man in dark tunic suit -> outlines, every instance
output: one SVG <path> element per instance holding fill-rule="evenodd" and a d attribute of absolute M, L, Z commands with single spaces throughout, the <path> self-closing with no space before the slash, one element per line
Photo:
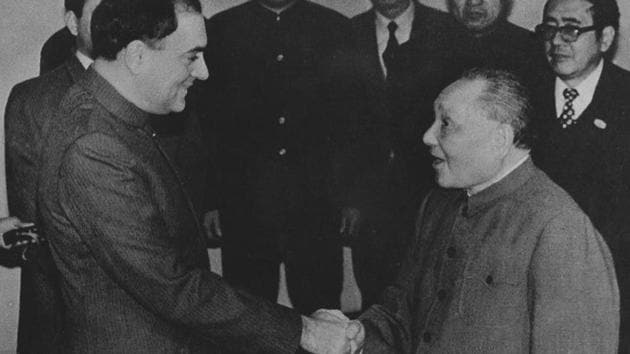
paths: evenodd
<path fill-rule="evenodd" d="M 628 215 L 630 199 L 630 101 L 627 96 L 630 91 L 630 73 L 612 63 L 608 58 L 613 51 L 616 36 L 619 26 L 619 9 L 615 0 L 549 0 L 545 6 L 542 24 L 536 28 L 544 43 L 549 69 L 535 91 L 535 104 L 539 141 L 533 152 L 534 162 L 572 196 L 591 219 L 610 247 L 614 258 L 621 296 L 621 324 L 620 353 L 630 353 L 630 219 Z"/>
<path fill-rule="evenodd" d="M 217 140 L 219 174 L 221 178 L 222 204 L 220 209 L 224 234 L 223 253 L 223 276 L 232 284 L 273 301 L 277 299 L 280 261 L 285 263 L 288 291 L 293 305 L 304 314 L 324 306 L 338 308 L 342 273 L 340 244 L 330 191 L 331 161 L 344 115 L 342 81 L 337 74 L 337 53 L 348 47 L 349 21 L 338 13 L 305 0 L 253 0 L 218 14 L 207 22 L 209 43 L 206 56 L 213 75 L 201 94 L 204 101 L 211 101 L 205 110 Z"/>
<path fill-rule="evenodd" d="M 542 51 L 532 32 L 511 23 L 507 20 L 513 5 L 513 0 L 485 0 L 481 1 L 461 0 L 448 0 L 448 8 L 454 20 L 449 34 L 453 53 L 453 61 L 449 64 L 460 73 L 464 70 L 476 67 L 489 67 L 513 71 L 523 79 L 531 77 L 531 70 L 543 61 Z"/>

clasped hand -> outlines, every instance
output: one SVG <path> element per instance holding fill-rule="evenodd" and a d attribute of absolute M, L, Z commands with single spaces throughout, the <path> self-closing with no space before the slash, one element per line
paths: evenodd
<path fill-rule="evenodd" d="M 315 312 L 309 317 L 303 317 L 303 328 L 301 346 L 306 350 L 310 352 L 319 354 L 360 353 L 362 348 L 365 335 L 363 327 L 359 321 L 352 321 L 348 318 L 339 310 L 326 310 L 322 309 Z"/>

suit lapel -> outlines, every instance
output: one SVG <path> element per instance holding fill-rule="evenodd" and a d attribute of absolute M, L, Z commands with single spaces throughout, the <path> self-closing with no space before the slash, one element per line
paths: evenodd
<path fill-rule="evenodd" d="M 375 14 L 374 10 L 371 10 L 368 14 L 362 18 L 358 30 L 359 52 L 361 62 L 363 62 L 365 66 L 366 75 L 370 83 L 376 87 L 384 88 L 384 76 L 380 62 L 376 35 Z"/>

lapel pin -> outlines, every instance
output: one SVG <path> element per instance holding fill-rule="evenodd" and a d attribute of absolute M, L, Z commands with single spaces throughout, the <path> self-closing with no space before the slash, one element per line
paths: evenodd
<path fill-rule="evenodd" d="M 593 123 L 596 127 L 602 129 L 606 129 L 607 125 L 608 124 L 604 121 L 600 119 L 595 119 Z"/>

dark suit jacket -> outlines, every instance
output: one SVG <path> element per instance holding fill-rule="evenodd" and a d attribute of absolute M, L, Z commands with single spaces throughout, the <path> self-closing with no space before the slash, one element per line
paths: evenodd
<path fill-rule="evenodd" d="M 218 141 L 218 161 L 223 197 L 221 212 L 226 244 L 235 246 L 254 257 L 277 259 L 292 242 L 303 245 L 321 237 L 330 237 L 334 234 L 332 221 L 333 213 L 329 189 L 331 170 L 331 157 L 336 148 L 338 128 L 346 117 L 343 95 L 349 90 L 344 90 L 336 54 L 348 47 L 350 30 L 348 20 L 334 11 L 304 0 L 299 0 L 279 16 L 253 1 L 234 7 L 215 16 L 206 22 L 209 42 L 205 55 L 213 74 L 201 94 L 205 103 L 206 121 L 215 130 Z"/>
<path fill-rule="evenodd" d="M 9 97 L 5 117 L 7 191 L 10 214 L 23 220 L 38 223 L 39 217 L 36 207 L 36 199 L 37 185 L 40 173 L 43 136 L 49 125 L 61 99 L 72 84 L 83 74 L 84 70 L 77 58 L 73 56 L 62 65 L 42 76 L 22 82 L 14 87 Z M 58 276 L 47 247 L 41 247 L 31 259 L 35 260 L 22 265 L 19 326 L 18 335 L 18 352 L 54 352 L 60 340 L 61 332 L 62 300 L 57 280 Z"/>
<path fill-rule="evenodd" d="M 127 101 L 105 80 L 90 68 L 82 81 L 69 90 L 47 135 L 40 187 L 38 195 L 44 228 L 49 238 L 54 259 L 63 279 L 62 288 L 67 309 L 64 327 L 68 336 L 64 352 L 178 352 L 220 351 L 216 346 L 242 352 L 293 353 L 299 344 L 302 321 L 298 315 L 277 305 L 259 300 L 231 288 L 210 270 L 203 231 L 176 164 L 169 158 L 149 123 L 149 115 Z"/>
<path fill-rule="evenodd" d="M 630 320 L 630 219 L 627 214 L 630 209 L 630 129 L 630 102 L 627 97 L 630 90 L 630 73 L 606 61 L 591 103 L 578 119 L 577 124 L 563 130 L 556 117 L 554 92 L 555 76 L 550 73 L 534 97 L 536 131 L 538 138 L 533 150 L 534 162 L 572 196 L 591 219 L 610 247 L 615 263 L 621 293 L 622 325 L 622 334 L 628 337 Z M 630 349 L 630 338 L 625 338 L 626 350 Z"/>
<path fill-rule="evenodd" d="M 75 48 L 76 37 L 72 35 L 68 29 L 65 27 L 56 32 L 48 38 L 41 49 L 40 58 L 40 75 L 44 74 L 56 68 L 61 65 L 67 60 L 73 56 L 73 48 Z"/>
<path fill-rule="evenodd" d="M 449 15 L 417 3 L 409 42 L 402 44 L 397 57 L 397 66 L 389 69 L 389 76 L 386 83 L 379 61 L 375 24 L 375 10 L 370 10 L 351 19 L 355 38 L 354 57 L 356 79 L 364 85 L 355 93 L 364 96 L 355 100 L 362 110 L 353 128 L 354 145 L 339 162 L 341 172 L 337 173 L 347 193 L 344 204 L 359 208 L 367 219 L 381 218 L 390 219 L 384 215 L 400 214 L 402 208 L 410 208 L 433 184 L 434 174 L 426 147 L 421 142 L 422 135 L 433 119 L 431 112 L 434 99 L 442 87 L 440 83 L 444 81 L 445 68 L 434 54 L 440 44 L 439 38 L 449 20 Z M 414 114 L 421 107 L 422 113 Z"/>

